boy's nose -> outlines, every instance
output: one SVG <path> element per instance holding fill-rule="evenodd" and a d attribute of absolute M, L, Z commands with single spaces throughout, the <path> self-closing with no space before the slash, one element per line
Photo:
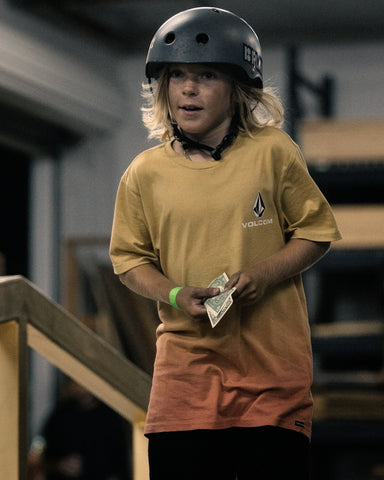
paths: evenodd
<path fill-rule="evenodd" d="M 198 86 L 196 81 L 193 79 L 186 79 L 183 85 L 183 93 L 187 95 L 196 95 L 198 90 Z"/>

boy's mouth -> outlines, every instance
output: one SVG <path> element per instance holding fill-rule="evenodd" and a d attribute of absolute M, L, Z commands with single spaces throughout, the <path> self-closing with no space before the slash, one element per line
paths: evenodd
<path fill-rule="evenodd" d="M 202 110 L 202 108 L 194 105 L 184 105 L 180 107 L 182 110 L 189 111 L 198 111 Z"/>

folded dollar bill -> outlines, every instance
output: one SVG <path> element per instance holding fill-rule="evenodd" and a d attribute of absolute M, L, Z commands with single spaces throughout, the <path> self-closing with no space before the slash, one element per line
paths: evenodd
<path fill-rule="evenodd" d="M 234 287 L 224 292 L 224 287 L 228 281 L 228 277 L 225 272 L 216 278 L 210 283 L 209 288 L 219 288 L 221 293 L 215 296 L 208 299 L 204 302 L 205 307 L 206 307 L 209 319 L 213 328 L 218 324 L 233 303 L 232 295 L 236 288 Z"/>

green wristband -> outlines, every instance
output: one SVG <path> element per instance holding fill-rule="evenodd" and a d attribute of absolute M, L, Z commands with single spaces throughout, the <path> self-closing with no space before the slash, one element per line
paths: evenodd
<path fill-rule="evenodd" d="M 179 306 L 178 306 L 176 301 L 176 297 L 178 293 L 183 287 L 174 287 L 169 293 L 169 300 L 171 305 L 175 308 L 180 310 Z"/>

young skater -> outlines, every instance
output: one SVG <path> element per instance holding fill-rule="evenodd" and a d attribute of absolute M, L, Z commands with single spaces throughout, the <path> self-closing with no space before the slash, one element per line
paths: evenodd
<path fill-rule="evenodd" d="M 130 290 L 157 301 L 161 323 L 157 331 L 157 353 L 145 432 L 149 439 L 150 479 L 241 480 L 294 478 L 300 480 L 308 479 L 308 456 L 312 411 L 312 355 L 305 297 L 300 274 L 320 259 L 340 236 L 329 205 L 309 175 L 298 146 L 280 129 L 283 119 L 282 103 L 263 83 L 261 50 L 258 37 L 248 23 L 231 12 L 212 7 L 200 7 L 181 12 L 164 23 L 154 36 L 147 55 L 146 74 L 149 80 L 144 92 L 148 103 L 143 110 L 143 118 L 151 136 L 161 140 L 161 144 L 142 153 L 130 165 L 122 178 L 117 195 L 110 251 L 115 273 Z M 226 302 L 222 319 L 217 310 L 213 329 L 207 313 L 207 298 L 218 304 L 223 290 L 209 284 L 218 277 L 224 278 Z"/>

